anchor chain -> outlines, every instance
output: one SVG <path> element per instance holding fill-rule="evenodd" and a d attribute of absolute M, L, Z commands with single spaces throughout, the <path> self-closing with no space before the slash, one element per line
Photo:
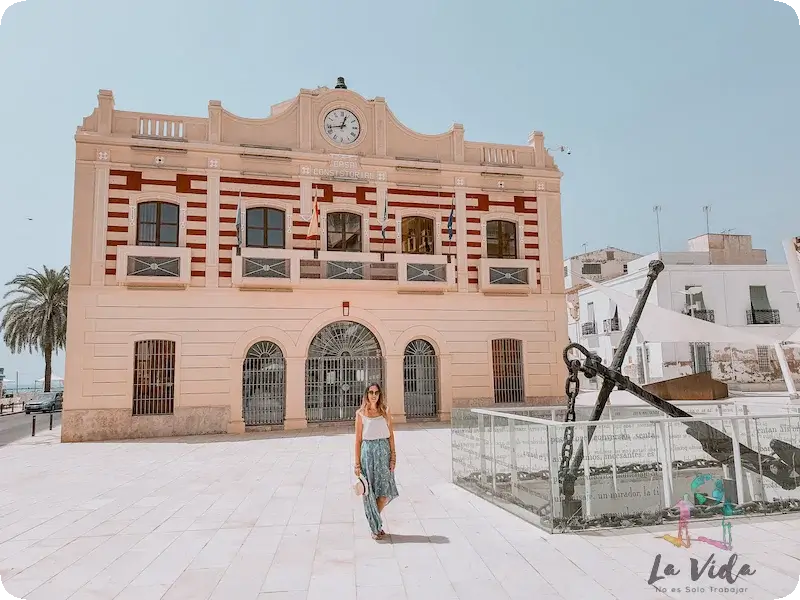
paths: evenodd
<path fill-rule="evenodd" d="M 569 360 L 565 349 L 564 358 L 569 370 L 569 374 L 566 381 L 565 388 L 567 403 L 565 422 L 576 422 L 575 406 L 580 387 L 579 374 L 581 370 L 581 362 L 578 360 Z M 574 448 L 573 444 L 574 440 L 574 427 L 566 427 L 564 431 L 564 435 L 558 479 L 559 483 L 563 486 L 565 495 L 571 496 L 574 489 L 573 485 L 564 485 L 568 470 L 572 459 Z"/>

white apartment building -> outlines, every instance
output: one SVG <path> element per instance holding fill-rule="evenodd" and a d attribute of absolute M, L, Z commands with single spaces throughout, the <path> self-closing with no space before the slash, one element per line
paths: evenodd
<path fill-rule="evenodd" d="M 640 257 L 643 255 L 611 247 L 603 249 L 585 253 L 568 258 L 564 262 L 565 289 L 568 289 L 580 283 L 583 278 L 598 282 L 603 281 L 623 275 L 627 272 L 627 263 Z"/>
<path fill-rule="evenodd" d="M 641 257 L 626 263 L 626 274 L 604 281 L 603 285 L 634 297 L 638 296 L 645 283 L 649 262 L 660 259 L 666 267 L 656 282 L 647 301 L 660 307 L 726 326 L 761 333 L 776 339 L 785 339 L 800 326 L 800 309 L 787 264 L 767 264 L 765 250 L 752 249 L 751 236 L 713 234 L 689 240 L 689 252 L 663 252 Z M 710 371 L 713 377 L 734 388 L 755 389 L 780 389 L 784 382 L 774 348 L 768 345 L 744 347 L 728 344 L 710 343 L 700 339 L 693 343 L 649 342 L 638 332 L 624 361 L 623 372 L 634 380 L 645 383 L 696 373 Z M 605 365 L 610 363 L 629 318 L 605 294 L 585 283 L 567 288 L 569 336 L 601 356 Z M 800 352 L 792 348 L 785 348 L 786 357 L 795 379 L 800 381 Z"/>

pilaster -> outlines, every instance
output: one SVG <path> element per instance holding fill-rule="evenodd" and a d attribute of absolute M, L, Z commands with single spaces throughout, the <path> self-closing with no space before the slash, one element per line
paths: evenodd
<path fill-rule="evenodd" d="M 300 150 L 307 151 L 311 150 L 313 146 L 312 139 L 312 133 L 314 125 L 313 120 L 313 105 L 312 107 L 313 96 L 309 90 L 301 90 L 299 95 L 298 126 L 298 133 Z"/>
<path fill-rule="evenodd" d="M 453 403 L 452 366 L 452 355 L 448 354 L 439 356 L 439 380 L 440 386 L 439 409 L 439 419 L 444 422 L 450 421 Z"/>
<path fill-rule="evenodd" d="M 210 143 L 217 143 L 221 142 L 221 129 L 222 105 L 219 100 L 209 100 L 208 111 L 209 117 L 208 126 L 209 128 L 208 135 Z"/>
<path fill-rule="evenodd" d="M 243 417 L 242 394 L 242 389 L 241 384 L 232 383 L 229 394 L 230 410 L 230 419 L 227 430 L 228 434 L 240 434 L 245 433 L 245 425 Z M 234 382 L 242 382 L 242 360 L 237 358 L 231 358 L 229 363 L 231 373 L 237 373 L 238 377 L 232 378 Z"/>
<path fill-rule="evenodd" d="M 374 120 L 374 132 L 375 156 L 383 157 L 387 155 L 386 129 L 387 115 L 386 100 L 381 97 L 377 97 L 373 100 Z"/>
<path fill-rule="evenodd" d="M 219 241 L 220 219 L 220 178 L 219 161 L 215 159 L 209 159 L 209 168 L 207 172 L 206 237 L 206 287 L 216 288 L 219 284 Z"/>
<path fill-rule="evenodd" d="M 386 368 L 384 388 L 389 409 L 394 423 L 406 423 L 404 400 L 403 355 L 391 355 L 386 357 Z"/>
<path fill-rule="evenodd" d="M 105 260 L 107 237 L 108 192 L 110 175 L 110 165 L 96 162 L 94 177 L 93 206 L 92 264 L 91 275 L 91 286 L 103 286 L 105 279 Z"/>
<path fill-rule="evenodd" d="M 305 359 L 301 357 L 291 357 L 286 359 L 286 371 L 285 380 L 286 384 L 285 397 L 286 406 L 285 413 L 285 430 L 303 429 L 307 427 L 307 423 L 305 405 Z"/>
<path fill-rule="evenodd" d="M 312 207 L 313 203 L 313 178 L 301 175 L 299 178 L 300 180 L 300 215 L 304 218 L 311 218 Z"/>
<path fill-rule="evenodd" d="M 456 228 L 457 272 L 457 288 L 459 292 L 468 292 L 468 284 L 467 243 L 467 212 L 466 191 L 457 185 L 455 189 L 455 194 L 456 216 L 455 214 Z"/>

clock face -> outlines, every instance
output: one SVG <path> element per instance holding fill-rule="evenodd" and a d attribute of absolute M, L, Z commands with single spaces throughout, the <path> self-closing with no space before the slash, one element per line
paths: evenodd
<path fill-rule="evenodd" d="M 349 110 L 340 108 L 330 111 L 325 117 L 323 125 L 325 134 L 330 140 L 339 145 L 349 145 L 354 143 L 360 136 L 360 123 L 356 116 Z"/>

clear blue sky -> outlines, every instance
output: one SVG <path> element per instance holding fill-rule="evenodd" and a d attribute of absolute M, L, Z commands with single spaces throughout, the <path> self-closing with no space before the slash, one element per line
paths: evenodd
<path fill-rule="evenodd" d="M 30 266 L 68 264 L 73 193 L 74 129 L 95 105 L 98 88 L 113 89 L 118 109 L 205 117 L 209 99 L 220 99 L 228 110 L 247 117 L 266 116 L 271 104 L 293 97 L 299 89 L 333 84 L 339 75 L 365 97 L 384 96 L 395 114 L 410 128 L 426 133 L 445 132 L 453 122 L 463 123 L 469 140 L 525 144 L 530 130 L 543 130 L 548 145 L 568 145 L 573 155 L 556 157 L 563 172 L 563 214 L 565 254 L 610 245 L 641 252 L 656 250 L 653 204 L 661 204 L 664 249 L 683 249 L 686 239 L 706 230 L 701 206 L 712 204 L 711 230 L 753 234 L 755 246 L 767 248 L 771 261 L 783 262 L 780 239 L 800 233 L 800 141 L 798 65 L 800 42 L 798 18 L 790 6 L 770 0 L 680 0 L 675 2 L 524 0 L 301 1 L 187 0 L 137 1 L 27 0 L 8 9 L 0 27 L 0 112 L 4 117 L 0 139 L 0 197 L 2 201 L 1 284 Z M 26 382 L 42 376 L 41 360 L 27 355 L 14 357 L 1 347 L 0 365 Z M 56 360 L 55 371 L 63 375 L 63 355 Z"/>

